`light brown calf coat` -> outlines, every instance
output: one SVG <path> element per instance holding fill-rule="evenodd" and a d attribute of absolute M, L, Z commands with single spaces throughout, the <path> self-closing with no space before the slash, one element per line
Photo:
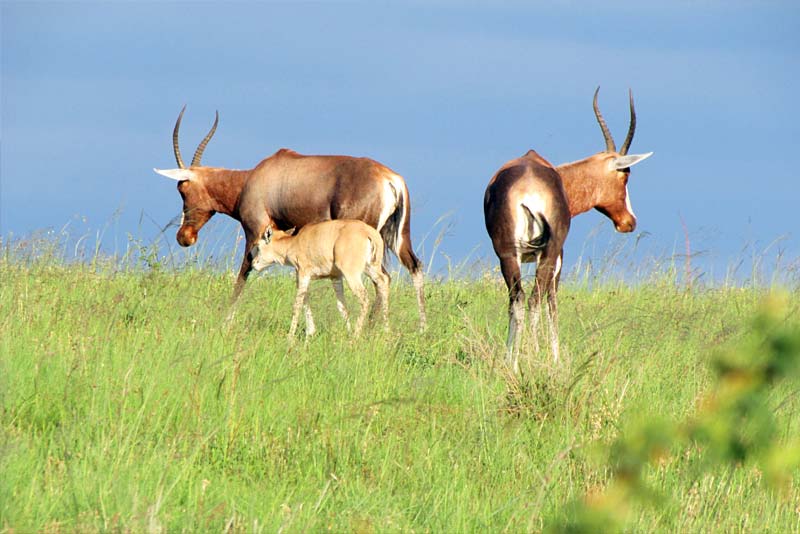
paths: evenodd
<path fill-rule="evenodd" d="M 355 334 L 360 333 L 368 311 L 368 296 L 361 279 L 362 274 L 366 274 L 375 286 L 376 296 L 374 311 L 379 309 L 386 328 L 388 328 L 388 311 L 389 277 L 382 268 L 384 244 L 380 234 L 373 228 L 362 221 L 341 219 L 305 225 L 296 235 L 269 227 L 249 253 L 253 268 L 259 271 L 274 263 L 293 266 L 296 270 L 297 280 L 297 291 L 289 335 L 294 338 L 301 307 L 305 310 L 307 336 L 313 335 L 315 327 L 308 301 L 308 287 L 311 280 L 323 278 L 332 279 L 339 310 L 349 327 L 348 316 L 342 284 L 343 277 L 359 302 L 361 310 L 355 326 Z"/>

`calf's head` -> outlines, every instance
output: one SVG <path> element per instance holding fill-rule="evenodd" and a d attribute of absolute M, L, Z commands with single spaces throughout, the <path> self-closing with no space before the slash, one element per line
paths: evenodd
<path fill-rule="evenodd" d="M 261 271 L 270 265 L 276 263 L 283 263 L 283 257 L 278 253 L 273 245 L 275 241 L 291 235 L 292 233 L 274 229 L 270 225 L 266 230 L 264 234 L 248 252 L 252 267 L 255 271 Z"/>
<path fill-rule="evenodd" d="M 200 165 L 203 152 L 217 127 L 219 117 L 217 112 L 215 121 L 211 129 L 197 148 L 190 166 L 186 168 L 181 157 L 178 140 L 179 130 L 183 114 L 185 110 L 185 105 L 177 119 L 173 133 L 173 146 L 178 168 L 165 170 L 153 169 L 159 174 L 177 181 L 177 188 L 183 201 L 181 224 L 176 236 L 176 240 L 180 245 L 185 247 L 193 245 L 197 240 L 197 234 L 202 227 L 214 214 L 215 200 L 205 186 L 203 169 Z"/>

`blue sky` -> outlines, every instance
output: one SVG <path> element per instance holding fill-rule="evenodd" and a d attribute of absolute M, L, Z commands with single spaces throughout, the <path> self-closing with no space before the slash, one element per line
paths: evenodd
<path fill-rule="evenodd" d="M 2 30 L 2 142 L 0 150 L 0 235 L 21 237 L 41 229 L 71 226 L 104 230 L 104 247 L 114 249 L 130 233 L 149 240 L 181 210 L 174 182 L 153 174 L 152 167 L 174 168 L 170 134 L 181 105 L 188 104 L 180 139 L 187 159 L 220 111 L 220 125 L 205 154 L 203 164 L 248 169 L 283 146 L 305 153 L 369 156 L 386 164 L 405 177 L 413 199 L 412 234 L 427 262 L 433 254 L 438 219 L 446 214 L 449 228 L 437 248 L 436 263 L 494 256 L 483 225 L 482 198 L 486 183 L 499 166 L 533 148 L 555 164 L 580 159 L 604 148 L 603 139 L 590 108 L 593 91 L 600 84 L 600 106 L 619 145 L 628 127 L 627 88 L 633 88 L 639 121 L 631 152 L 655 151 L 654 156 L 633 169 L 630 188 L 640 241 L 654 255 L 684 251 L 683 219 L 694 251 L 705 251 L 698 264 L 715 273 L 778 240 L 766 255 L 800 256 L 797 215 L 799 174 L 795 164 L 800 136 L 800 5 L 796 2 L 430 2 L 155 3 L 133 2 L 0 3 Z M 567 269 L 581 256 L 602 255 L 622 242 L 631 247 L 637 236 L 618 236 L 600 213 L 591 212 L 574 219 L 566 250 Z M 200 241 L 235 230 L 237 224 L 218 215 L 200 235 Z M 174 229 L 168 229 L 170 245 L 175 248 Z"/>

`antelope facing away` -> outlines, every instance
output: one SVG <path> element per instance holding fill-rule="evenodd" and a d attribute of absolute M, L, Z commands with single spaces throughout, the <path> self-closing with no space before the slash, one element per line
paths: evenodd
<path fill-rule="evenodd" d="M 343 277 L 359 302 L 361 309 L 355 328 L 355 334 L 360 333 L 368 310 L 368 296 L 361 279 L 362 274 L 366 274 L 375 286 L 376 298 L 373 311 L 380 309 L 385 326 L 388 330 L 388 312 L 389 276 L 382 270 L 382 260 L 384 252 L 384 244 L 380 234 L 373 228 L 362 221 L 341 219 L 306 225 L 295 235 L 268 227 L 264 235 L 249 252 L 253 268 L 259 272 L 272 263 L 290 265 L 296 269 L 297 279 L 297 291 L 289 334 L 293 339 L 302 307 L 305 311 L 307 337 L 313 335 L 316 329 L 308 302 L 308 286 L 312 279 L 328 278 L 332 279 L 339 310 L 349 327 L 348 316 L 342 284 Z"/>
<path fill-rule="evenodd" d="M 216 213 L 223 213 L 239 221 L 245 233 L 245 252 L 234 289 L 232 302 L 236 302 L 252 269 L 252 260 L 248 253 L 270 225 L 277 230 L 300 229 L 309 224 L 334 219 L 357 219 L 377 229 L 385 243 L 410 273 L 416 292 L 421 330 L 426 325 L 422 265 L 412 249 L 410 233 L 410 200 L 408 190 L 402 177 L 387 167 L 371 159 L 346 156 L 308 156 L 282 148 L 248 171 L 200 166 L 201 157 L 218 124 L 218 113 L 213 126 L 198 147 L 188 169 L 183 163 L 177 138 L 185 106 L 177 118 L 173 133 L 173 147 L 178 168 L 167 170 L 154 169 L 157 173 L 178 181 L 177 188 L 183 200 L 182 220 L 176 238 L 180 246 L 191 246 L 196 242 L 199 230 Z"/>
<path fill-rule="evenodd" d="M 614 224 L 616 230 L 623 233 L 632 232 L 636 226 L 636 218 L 632 209 L 627 186 L 631 167 L 653 154 L 627 155 L 634 136 L 636 121 L 632 92 L 629 91 L 630 125 L 623 145 L 618 151 L 597 103 L 599 88 L 594 93 L 593 108 L 607 145 L 605 150 L 581 160 L 554 167 L 532 150 L 520 158 L 507 162 L 491 179 L 484 195 L 484 211 L 486 227 L 501 265 L 501 269 L 509 294 L 508 360 L 515 372 L 519 372 L 517 336 L 524 323 L 524 293 L 521 281 L 521 263 L 537 262 L 536 276 L 527 305 L 535 344 L 538 349 L 538 328 L 542 295 L 546 294 L 550 339 L 554 361 L 559 358 L 556 296 L 563 259 L 563 245 L 569 230 L 570 218 L 594 208 L 607 216 Z"/>

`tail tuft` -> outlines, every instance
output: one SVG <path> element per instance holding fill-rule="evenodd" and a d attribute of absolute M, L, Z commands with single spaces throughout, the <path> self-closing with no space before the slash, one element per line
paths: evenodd
<path fill-rule="evenodd" d="M 379 231 L 384 241 L 384 256 L 386 256 L 390 250 L 398 256 L 400 237 L 402 230 L 405 209 L 404 196 L 402 192 L 398 192 L 393 184 L 389 183 L 395 194 L 397 201 L 395 209 L 387 219 L 383 226 Z"/>

